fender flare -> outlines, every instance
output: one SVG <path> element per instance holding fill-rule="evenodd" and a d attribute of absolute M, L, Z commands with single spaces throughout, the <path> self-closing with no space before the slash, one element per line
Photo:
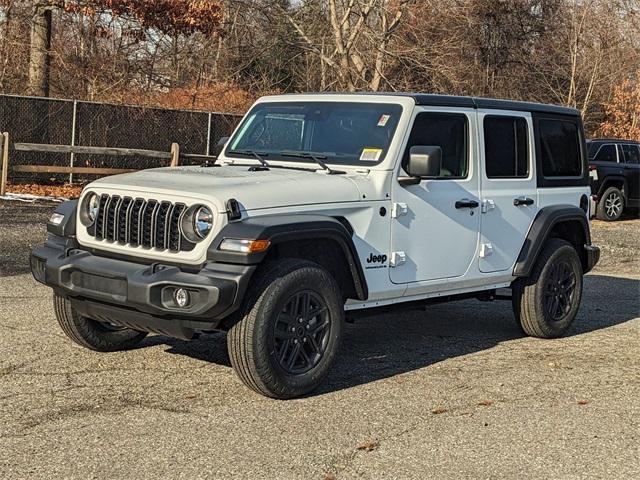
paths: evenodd
<path fill-rule="evenodd" d="M 516 277 L 525 277 L 529 276 L 534 266 L 536 261 L 542 250 L 545 243 L 550 236 L 554 227 L 559 224 L 572 221 L 578 221 L 583 228 L 585 241 L 585 245 L 591 245 L 591 241 L 589 225 L 587 217 L 584 211 L 577 206 L 569 205 L 555 205 L 553 206 L 543 207 L 536 216 L 526 237 L 517 260 L 514 267 L 513 274 Z M 583 251 L 577 253 L 582 257 Z"/>
<path fill-rule="evenodd" d="M 260 264 L 265 258 L 274 245 L 290 241 L 318 239 L 328 239 L 336 242 L 340 247 L 347 261 L 358 299 L 365 301 L 368 297 L 368 289 L 364 273 L 353 239 L 353 235 L 349 225 L 333 217 L 313 214 L 286 214 L 282 215 L 268 215 L 248 218 L 242 221 L 230 223 L 223 228 L 213 240 L 208 250 L 207 259 L 212 262 L 252 265 Z M 267 251 L 258 253 L 246 253 L 223 251 L 218 249 L 225 238 L 256 240 L 269 240 L 271 244 Z"/>
<path fill-rule="evenodd" d="M 76 216 L 78 205 L 78 199 L 63 202 L 55 208 L 54 213 L 58 213 L 64 215 L 64 217 L 61 223 L 57 225 L 55 225 L 47 221 L 47 232 L 62 237 L 68 237 L 75 236 L 76 232 Z"/>
<path fill-rule="evenodd" d="M 620 175 L 606 175 L 602 181 L 597 194 L 599 199 L 603 195 L 604 191 L 609 187 L 612 182 L 621 182 L 623 185 L 622 189 L 622 193 L 626 203 L 627 199 L 628 185 L 628 181 L 624 176 Z"/>

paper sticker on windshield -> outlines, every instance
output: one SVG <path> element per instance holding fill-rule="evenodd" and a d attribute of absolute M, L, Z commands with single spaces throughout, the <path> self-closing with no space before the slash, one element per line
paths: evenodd
<path fill-rule="evenodd" d="M 377 126 L 380 127 L 385 127 L 387 124 L 391 117 L 391 115 L 385 114 L 383 114 L 380 118 L 378 123 Z"/>
<path fill-rule="evenodd" d="M 382 149 L 372 148 L 364 148 L 360 157 L 360 161 L 364 161 L 375 162 L 379 161 L 383 151 Z"/>

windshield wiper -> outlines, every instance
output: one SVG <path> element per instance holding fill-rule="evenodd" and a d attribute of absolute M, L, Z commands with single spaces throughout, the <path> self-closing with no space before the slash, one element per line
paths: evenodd
<path fill-rule="evenodd" d="M 304 158 L 308 158 L 314 160 L 319 166 L 330 174 L 345 174 L 346 172 L 338 170 L 333 170 L 322 160 L 326 160 L 328 157 L 325 155 L 320 155 L 308 152 L 288 151 L 284 151 L 279 154 L 284 157 Z"/>
<path fill-rule="evenodd" d="M 252 156 L 259 161 L 264 169 L 269 169 L 270 166 L 263 157 L 269 155 L 266 153 L 258 153 L 253 150 L 231 150 L 227 152 L 231 154 L 236 154 L 248 156 Z"/>

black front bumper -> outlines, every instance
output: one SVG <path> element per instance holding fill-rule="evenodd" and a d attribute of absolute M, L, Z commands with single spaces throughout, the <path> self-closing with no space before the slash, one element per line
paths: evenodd
<path fill-rule="evenodd" d="M 191 338 L 198 332 L 216 330 L 223 319 L 235 311 L 239 306 L 255 266 L 207 263 L 199 271 L 187 272 L 178 267 L 156 263 L 149 265 L 126 260 L 104 257 L 79 248 L 73 240 L 50 235 L 45 244 L 34 248 L 31 257 L 31 269 L 35 279 L 53 288 L 56 293 L 69 299 L 78 311 L 89 318 L 145 331 L 156 332 L 181 338 Z M 189 293 L 190 303 L 181 309 L 175 302 L 173 292 L 178 288 L 186 289 Z"/>

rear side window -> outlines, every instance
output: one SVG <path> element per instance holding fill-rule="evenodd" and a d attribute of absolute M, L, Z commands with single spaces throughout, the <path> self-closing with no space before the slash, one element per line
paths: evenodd
<path fill-rule="evenodd" d="M 515 178 L 528 176 L 527 124 L 525 118 L 502 116 L 485 116 L 484 121 L 484 135 L 486 172 L 487 178 Z"/>
<path fill-rule="evenodd" d="M 572 122 L 561 120 L 541 119 L 539 122 L 539 129 L 541 152 L 540 150 L 543 177 L 578 177 L 582 175 L 582 166 L 580 142 L 580 138 L 577 125 Z"/>
<path fill-rule="evenodd" d="M 424 146 L 439 146 L 442 151 L 442 165 L 440 175 L 436 178 L 445 179 L 466 178 L 468 171 L 467 117 L 463 114 L 423 112 L 417 115 L 411 133 L 403 161 L 403 166 L 408 163 L 410 147 L 419 145 Z"/>
<path fill-rule="evenodd" d="M 621 146 L 624 153 L 625 162 L 629 164 L 640 164 L 640 146 L 631 144 L 625 144 Z"/>
<path fill-rule="evenodd" d="M 616 146 L 612 144 L 605 144 L 600 147 L 596 154 L 594 158 L 595 161 L 617 162 Z"/>

